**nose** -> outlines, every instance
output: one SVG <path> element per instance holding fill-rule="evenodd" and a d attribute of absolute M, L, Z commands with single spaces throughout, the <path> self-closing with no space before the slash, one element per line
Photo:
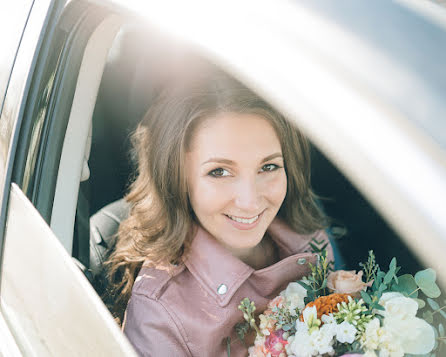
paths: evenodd
<path fill-rule="evenodd" d="M 257 183 L 255 178 L 247 177 L 239 180 L 235 189 L 235 199 L 234 199 L 236 207 L 244 214 L 258 214 L 260 206 L 260 191 Z"/>

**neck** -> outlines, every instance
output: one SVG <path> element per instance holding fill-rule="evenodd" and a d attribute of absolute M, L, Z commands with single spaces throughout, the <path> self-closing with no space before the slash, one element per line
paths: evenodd
<path fill-rule="evenodd" d="M 275 244 L 269 235 L 265 235 L 261 242 L 256 246 L 252 248 L 234 251 L 235 250 L 230 250 L 232 254 L 238 258 L 246 264 L 257 270 L 264 268 L 273 264 L 278 261 L 278 253 L 277 248 Z"/>

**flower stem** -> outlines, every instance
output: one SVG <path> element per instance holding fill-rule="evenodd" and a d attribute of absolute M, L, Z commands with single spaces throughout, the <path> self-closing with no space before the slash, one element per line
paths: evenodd
<path fill-rule="evenodd" d="M 434 311 L 433 314 L 434 314 L 446 308 L 446 305 Z"/>
<path fill-rule="evenodd" d="M 409 297 L 413 294 L 419 290 L 421 289 L 419 287 L 416 289 L 408 295 Z"/>
<path fill-rule="evenodd" d="M 252 324 L 251 322 L 251 327 L 255 329 L 256 333 L 262 337 L 264 336 L 262 332 L 260 331 L 255 322 L 255 320 Z"/>

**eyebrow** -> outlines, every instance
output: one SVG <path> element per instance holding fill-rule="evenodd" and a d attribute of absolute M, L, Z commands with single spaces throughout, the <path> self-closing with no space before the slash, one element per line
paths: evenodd
<path fill-rule="evenodd" d="M 213 157 L 202 163 L 202 165 L 213 162 L 217 163 L 221 163 L 230 165 L 234 165 L 236 163 L 233 161 L 228 159 L 216 157 Z M 269 161 L 275 158 L 279 157 L 283 158 L 281 151 L 276 153 L 272 154 L 264 158 L 261 162 L 262 163 Z"/>

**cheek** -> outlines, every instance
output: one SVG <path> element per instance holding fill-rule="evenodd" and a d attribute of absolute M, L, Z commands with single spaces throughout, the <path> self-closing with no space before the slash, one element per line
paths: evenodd
<path fill-rule="evenodd" d="M 208 178 L 208 177 L 197 179 L 191 190 L 190 197 L 192 208 L 197 216 L 198 218 L 211 215 L 219 212 L 228 204 L 230 195 L 227 194 L 223 186 L 217 184 Z"/>
<path fill-rule="evenodd" d="M 287 190 L 287 178 L 284 170 L 277 173 L 277 175 L 272 175 L 264 181 L 264 189 L 265 195 L 270 202 L 276 205 L 280 206 L 285 198 Z"/>

